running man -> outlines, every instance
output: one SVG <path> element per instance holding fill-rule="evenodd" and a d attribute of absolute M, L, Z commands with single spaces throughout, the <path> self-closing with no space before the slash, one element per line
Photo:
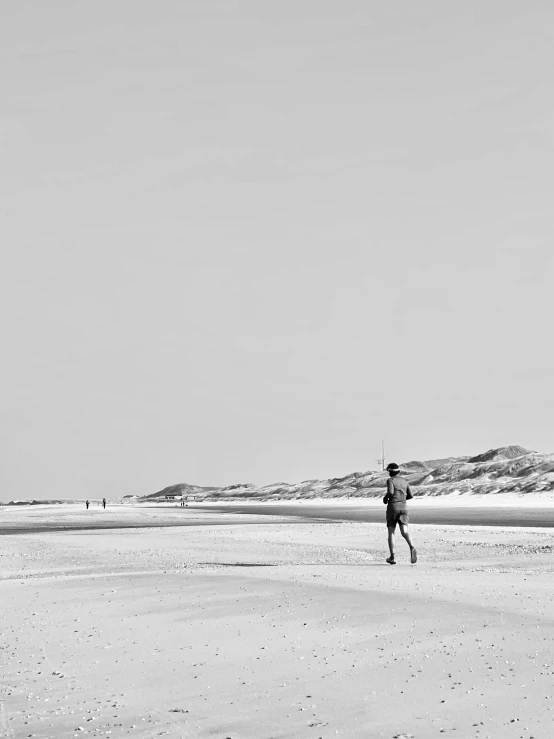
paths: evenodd
<path fill-rule="evenodd" d="M 395 531 L 397 522 L 400 528 L 400 532 L 410 548 L 412 565 L 417 562 L 417 552 L 411 540 L 408 530 L 409 517 L 407 506 L 407 500 L 414 498 L 409 483 L 405 478 L 399 476 L 400 472 L 399 466 L 395 463 L 390 463 L 386 468 L 389 473 L 389 478 L 387 482 L 387 492 L 382 501 L 387 505 L 386 518 L 388 530 L 388 541 L 390 556 L 386 561 L 391 565 L 396 564 L 395 555 Z"/>

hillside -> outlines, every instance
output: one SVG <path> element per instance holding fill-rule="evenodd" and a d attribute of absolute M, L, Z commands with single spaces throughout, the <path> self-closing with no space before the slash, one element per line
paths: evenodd
<path fill-rule="evenodd" d="M 472 457 L 466 456 L 420 461 L 414 460 L 401 464 L 402 473 L 413 485 L 415 495 L 432 497 L 450 495 L 492 495 L 505 492 L 520 497 L 527 494 L 554 491 L 554 454 L 540 454 L 518 446 L 506 446 L 488 451 Z M 198 500 L 286 500 L 326 498 L 369 498 L 382 496 L 387 474 L 382 472 L 368 471 L 352 473 L 344 477 L 320 480 L 314 479 L 292 484 L 281 482 L 261 487 L 250 484 L 241 484 L 220 488 L 181 484 L 169 486 L 140 500 L 165 500 L 167 496 L 181 495 Z"/>

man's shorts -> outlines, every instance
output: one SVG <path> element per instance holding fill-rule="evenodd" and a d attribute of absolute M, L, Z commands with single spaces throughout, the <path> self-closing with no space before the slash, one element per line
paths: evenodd
<path fill-rule="evenodd" d="M 409 521 L 409 516 L 407 508 L 394 508 L 391 506 L 387 506 L 386 517 L 387 526 L 395 529 L 397 524 L 399 523 L 404 525 L 408 525 Z"/>

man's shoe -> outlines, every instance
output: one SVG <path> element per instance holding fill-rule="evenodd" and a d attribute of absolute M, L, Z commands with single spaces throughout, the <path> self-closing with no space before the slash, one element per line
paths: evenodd
<path fill-rule="evenodd" d="M 415 548 L 413 547 L 411 550 L 411 563 L 414 564 L 417 562 L 417 552 Z"/>
<path fill-rule="evenodd" d="M 391 556 L 385 560 L 387 561 L 386 562 L 392 565 L 396 564 L 395 558 L 392 556 Z"/>

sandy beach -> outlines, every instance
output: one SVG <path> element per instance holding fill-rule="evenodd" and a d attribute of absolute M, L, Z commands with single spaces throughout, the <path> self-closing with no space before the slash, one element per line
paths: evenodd
<path fill-rule="evenodd" d="M 0 737 L 56 739 L 79 736 L 245 739 L 415 738 L 548 739 L 554 727 L 554 543 L 551 530 L 527 527 L 413 525 L 412 533 L 420 555 L 418 565 L 410 566 L 404 541 L 398 541 L 398 566 L 386 565 L 386 529 L 382 523 L 318 521 L 197 509 L 186 511 L 188 526 L 171 524 L 183 512 L 170 508 L 113 507 L 106 510 L 68 506 L 0 508 L 0 539 L 0 658 L 2 669 L 0 704 Z"/>

